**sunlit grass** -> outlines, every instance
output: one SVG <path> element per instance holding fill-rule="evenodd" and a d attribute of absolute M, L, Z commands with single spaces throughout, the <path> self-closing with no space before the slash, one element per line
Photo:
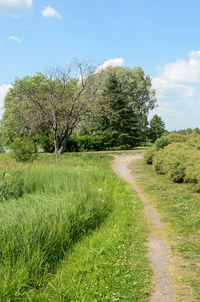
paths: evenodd
<path fill-rule="evenodd" d="M 180 301 L 200 301 L 200 247 L 199 243 L 200 237 L 200 195 L 197 193 L 195 185 L 189 184 L 178 184 L 168 180 L 166 176 L 156 174 L 151 165 L 146 165 L 141 161 L 133 164 L 133 173 L 136 175 L 138 184 L 145 192 L 156 208 L 161 212 L 165 222 L 168 222 L 169 238 L 171 242 L 171 247 L 180 270 L 183 273 L 179 277 L 183 286 L 183 290 L 180 294 Z M 183 295 L 188 294 L 192 296 L 189 299 Z"/>
<path fill-rule="evenodd" d="M 24 165 L 13 163 L 15 170 L 21 170 L 24 180 L 24 196 L 16 200 L 9 200 L 0 204 L 1 217 L 0 222 L 0 253 L 1 257 L 0 272 L 0 301 L 111 301 L 147 301 L 150 293 L 150 277 L 151 273 L 146 256 L 146 249 L 144 244 L 147 234 L 146 222 L 143 217 L 143 211 L 141 203 L 133 192 L 129 191 L 123 183 L 109 170 L 109 158 L 102 155 L 88 154 L 67 154 L 56 159 L 54 155 L 40 155 L 39 159 L 32 164 Z M 0 165 L 5 165 L 8 172 L 12 168 L 10 155 L 1 156 Z M 5 158 L 4 163 L 1 162 Z"/>

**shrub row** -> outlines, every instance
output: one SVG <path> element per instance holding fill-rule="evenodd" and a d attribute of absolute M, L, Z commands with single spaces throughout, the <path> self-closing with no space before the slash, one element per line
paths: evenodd
<path fill-rule="evenodd" d="M 104 135 L 100 134 L 96 135 L 76 135 L 72 134 L 69 139 L 65 150 L 67 152 L 75 152 L 90 151 L 94 151 L 115 150 L 123 150 L 130 149 L 134 146 L 138 145 L 138 144 L 135 140 L 132 145 L 128 144 L 124 144 L 118 145 L 116 146 L 115 142 L 116 138 L 109 138 L 107 134 L 107 137 L 104 132 Z M 126 140 L 124 137 L 124 141 Z"/>
<path fill-rule="evenodd" d="M 103 142 L 103 137 L 99 136 L 85 135 L 76 135 L 72 134 L 69 139 L 65 151 L 70 152 L 89 151 L 94 151 L 105 150 L 104 141 Z"/>
<path fill-rule="evenodd" d="M 144 159 L 145 163 L 149 164 L 153 164 L 154 169 L 157 173 L 162 174 L 166 174 L 169 179 L 175 182 L 185 182 L 196 183 L 198 187 L 198 190 L 200 190 L 200 135 L 196 134 L 187 135 L 175 134 L 170 134 L 170 135 L 162 137 L 156 141 L 154 145 L 147 149 L 144 155 Z"/>

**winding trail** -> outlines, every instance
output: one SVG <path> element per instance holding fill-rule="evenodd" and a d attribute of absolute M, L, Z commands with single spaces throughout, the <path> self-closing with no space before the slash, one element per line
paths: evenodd
<path fill-rule="evenodd" d="M 175 301 L 175 287 L 172 280 L 171 262 L 170 260 L 171 256 L 171 252 L 163 233 L 164 228 L 164 224 L 161 219 L 161 216 L 156 210 L 149 202 L 141 190 L 137 186 L 129 168 L 129 166 L 133 160 L 141 159 L 143 154 L 123 154 L 119 155 L 113 154 L 114 160 L 112 164 L 112 168 L 116 174 L 117 174 L 126 181 L 131 184 L 134 189 L 137 193 L 144 205 L 144 214 L 150 223 L 150 232 L 147 243 L 148 251 L 147 255 L 152 267 L 154 274 L 154 291 L 151 297 L 151 302 L 170 302 Z"/>

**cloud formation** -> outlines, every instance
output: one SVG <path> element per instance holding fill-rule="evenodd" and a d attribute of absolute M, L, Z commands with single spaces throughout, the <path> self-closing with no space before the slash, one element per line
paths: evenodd
<path fill-rule="evenodd" d="M 58 18 L 62 18 L 62 16 L 53 8 L 49 6 L 46 7 L 46 9 L 45 7 L 43 11 L 42 9 L 42 15 L 47 18 L 52 17 Z"/>
<path fill-rule="evenodd" d="M 13 85 L 8 84 L 4 84 L 0 86 L 0 118 L 3 112 L 3 109 L 4 99 L 9 90 L 12 86 Z"/>
<path fill-rule="evenodd" d="M 32 0 L 0 0 L 0 14 L 12 16 L 10 17 L 18 17 L 22 14 L 27 12 L 28 11 L 32 8 Z"/>
<path fill-rule="evenodd" d="M 96 70 L 96 72 L 98 72 L 108 67 L 109 66 L 114 66 L 112 67 L 118 66 L 122 66 L 124 62 L 124 59 L 122 58 L 113 58 L 115 59 L 111 59 L 106 61 L 101 65 L 98 66 Z"/>
<path fill-rule="evenodd" d="M 14 36 L 11 36 L 7 39 L 9 40 L 16 41 L 14 42 L 20 43 L 23 41 L 18 38 Z"/>
<path fill-rule="evenodd" d="M 176 129 L 191 127 L 200 127 L 200 51 L 190 51 L 188 60 L 179 59 L 175 62 L 167 64 L 160 68 L 158 75 L 152 79 L 152 83 L 154 88 L 156 89 L 158 102 L 159 107 L 154 111 L 160 115 L 164 120 L 166 122 L 167 128 L 171 130 Z"/>

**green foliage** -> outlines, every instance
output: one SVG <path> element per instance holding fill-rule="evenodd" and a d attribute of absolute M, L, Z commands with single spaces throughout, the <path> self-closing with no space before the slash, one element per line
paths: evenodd
<path fill-rule="evenodd" d="M 165 169 L 169 178 L 169 179 L 175 182 L 183 182 L 185 177 L 185 171 L 187 158 L 188 156 L 187 151 L 190 151 L 188 147 L 188 150 L 181 148 L 177 144 L 173 145 L 173 144 L 169 146 L 169 148 L 165 151 L 168 152 L 165 162 Z"/>
<path fill-rule="evenodd" d="M 155 156 L 153 162 L 155 171 L 158 173 L 163 174 L 167 174 L 170 180 L 177 182 L 183 182 L 185 177 L 185 170 L 187 163 L 187 159 L 190 153 L 190 147 L 186 144 L 176 143 L 172 143 L 164 148 L 164 149 L 159 150 Z"/>
<path fill-rule="evenodd" d="M 183 129 L 171 132 L 174 133 L 184 135 L 196 134 L 200 134 L 200 129 L 196 127 L 197 128 L 192 129 L 192 128 Z"/>
<path fill-rule="evenodd" d="M 194 183 L 198 183 L 200 179 L 200 151 L 196 151 L 196 153 L 193 149 L 193 152 L 191 152 L 187 160 L 187 163 L 185 171 L 185 176 L 184 180 L 185 182 Z"/>
<path fill-rule="evenodd" d="M 9 199 L 15 199 L 19 198 L 23 195 L 24 191 L 24 180 L 21 172 L 19 171 L 13 171 L 8 173 L 4 172 L 1 172 L 0 175 L 0 201 L 3 202 Z"/>
<path fill-rule="evenodd" d="M 2 123 L 2 132 L 6 143 L 10 146 L 14 139 L 20 137 L 30 137 L 38 142 L 46 139 L 41 129 L 45 129 L 45 133 L 50 133 L 54 141 L 55 153 L 63 153 L 67 141 L 73 130 L 77 127 L 81 120 L 91 115 L 94 116 L 101 106 L 96 104 L 95 94 L 99 87 L 99 73 L 94 73 L 91 67 L 87 63 L 74 61 L 70 68 L 64 70 L 58 67 L 50 69 L 46 74 L 38 73 L 33 76 L 26 76 L 21 79 L 16 79 L 5 100 L 5 110 Z M 46 143 L 47 141 L 43 144 L 45 149 L 50 147 Z M 79 82 L 78 78 L 80 75 L 83 77 Z"/>
<path fill-rule="evenodd" d="M 162 150 L 163 152 L 162 148 L 160 151 L 156 152 L 155 156 L 154 154 L 153 163 L 153 167 L 155 171 L 159 174 L 164 174 L 166 173 L 165 166 L 165 159 L 163 155 L 163 154 Z"/>
<path fill-rule="evenodd" d="M 133 146 L 128 144 L 126 139 L 126 135 L 124 134 L 121 135 L 121 140 L 123 135 L 123 137 L 124 143 L 121 145 L 115 146 L 114 137 L 118 135 L 117 131 L 116 133 L 115 131 L 115 135 L 110 133 L 109 131 L 105 131 L 104 133 L 101 133 L 93 135 L 76 135 L 72 134 L 69 139 L 67 143 L 65 151 L 68 152 L 72 152 L 91 151 L 112 150 L 124 150 L 131 149 L 132 147 Z"/>
<path fill-rule="evenodd" d="M 144 153 L 144 162 L 147 164 L 151 164 L 153 163 L 153 159 L 155 155 L 157 150 L 155 146 L 150 146 L 152 147 L 147 148 Z"/>
<path fill-rule="evenodd" d="M 192 133 L 189 137 L 188 135 L 188 139 L 187 142 L 190 146 L 195 148 L 199 150 L 200 150 L 200 137 L 199 133 L 197 136 L 195 133 Z"/>
<path fill-rule="evenodd" d="M 101 112 L 97 121 L 92 120 L 91 123 L 85 125 L 85 132 L 96 136 L 97 134 L 101 137 L 105 147 L 107 149 L 121 146 L 128 149 L 132 147 L 137 146 L 142 142 L 146 141 L 147 133 L 147 118 L 149 111 L 153 109 L 155 105 L 155 92 L 152 88 L 150 77 L 144 74 L 143 70 L 139 66 L 132 69 L 125 67 L 109 67 L 101 72 L 102 76 L 102 83 L 98 97 L 104 100 L 107 105 L 106 111 L 109 113 L 106 115 Z"/>
<path fill-rule="evenodd" d="M 65 151 L 70 152 L 90 151 L 94 151 L 105 150 L 105 144 L 102 137 L 97 135 L 76 135 L 72 134 L 69 139 L 67 143 Z"/>
<path fill-rule="evenodd" d="M 155 140 L 161 137 L 165 132 L 165 124 L 163 120 L 156 114 L 155 114 L 151 120 L 150 123 L 149 133 L 149 137 L 152 142 L 153 142 L 157 141 Z"/>
<path fill-rule="evenodd" d="M 170 140 L 169 140 L 168 136 L 164 136 L 162 137 L 157 139 L 155 143 L 156 149 L 158 150 L 162 149 L 168 145 L 170 144 Z"/>
<path fill-rule="evenodd" d="M 44 91 L 44 86 L 43 84 L 44 80 L 44 76 L 40 75 L 31 77 L 27 76 L 22 79 L 16 79 L 12 87 L 9 91 L 5 98 L 4 102 L 4 106 L 5 110 L 1 122 L 1 128 L 3 144 L 8 148 L 10 148 L 15 139 L 18 138 L 27 137 L 36 141 L 40 132 L 40 129 L 43 125 L 44 118 L 39 118 L 37 111 L 37 106 L 31 106 L 31 102 L 28 101 L 28 98 L 25 98 L 22 92 L 23 91 L 29 90 L 31 96 L 37 92 L 42 95 Z"/>
<path fill-rule="evenodd" d="M 11 148 L 13 152 L 13 155 L 16 160 L 16 161 L 23 162 L 33 161 L 37 156 L 37 148 L 35 144 L 30 140 L 26 138 L 22 139 L 18 138 L 16 138 L 13 143 L 12 142 Z"/>
<path fill-rule="evenodd" d="M 53 134 L 50 128 L 49 127 L 45 127 L 45 125 L 41 125 L 41 126 L 37 134 L 37 140 L 38 146 L 42 148 L 44 151 L 45 152 L 53 153 L 55 148 L 53 136 Z"/>
<path fill-rule="evenodd" d="M 170 143 L 176 142 L 177 143 L 187 142 L 189 137 L 191 136 L 187 135 L 183 135 L 178 133 L 169 133 L 171 134 L 167 135 L 167 139 L 168 138 Z"/>
<path fill-rule="evenodd" d="M 70 76 L 64 71 L 57 68 L 47 74 L 47 75 L 39 73 L 33 76 L 26 76 L 22 79 L 16 79 L 5 99 L 5 111 L 3 115 L 1 128 L 4 145 L 9 149 L 15 138 L 26 137 L 32 139 L 46 151 L 50 152 L 54 149 L 55 153 L 61 153 L 66 149 L 77 149 L 76 144 L 79 150 L 100 150 L 116 147 L 130 148 L 138 145 L 146 140 L 147 136 L 148 114 L 155 106 L 155 92 L 152 88 L 151 80 L 149 76 L 145 74 L 139 66 L 132 69 L 125 67 L 109 67 L 94 74 L 90 69 L 86 68 L 89 72 L 83 79 L 83 81 L 78 81 L 74 74 Z M 68 141 L 72 133 L 78 133 L 87 137 L 81 137 L 79 142 L 74 142 L 74 139 L 71 140 L 71 148 Z M 79 76 L 84 69 L 81 62 L 75 65 L 80 69 Z"/>
<path fill-rule="evenodd" d="M 162 174 L 166 174 L 171 181 L 178 182 L 189 182 L 196 183 L 199 191 L 200 187 L 200 173 L 199 175 L 200 167 L 200 136 L 197 132 L 193 132 L 189 134 L 172 133 L 167 136 L 164 136 L 156 140 L 155 145 L 148 150 L 148 148 L 144 156 L 145 163 L 153 163 L 154 168 L 157 173 Z"/>
<path fill-rule="evenodd" d="M 162 149 L 172 143 L 180 143 L 187 142 L 190 136 L 186 135 L 184 135 L 176 133 L 169 133 L 171 134 L 165 135 L 159 138 L 155 141 L 155 145 L 157 149 L 158 150 Z"/>

